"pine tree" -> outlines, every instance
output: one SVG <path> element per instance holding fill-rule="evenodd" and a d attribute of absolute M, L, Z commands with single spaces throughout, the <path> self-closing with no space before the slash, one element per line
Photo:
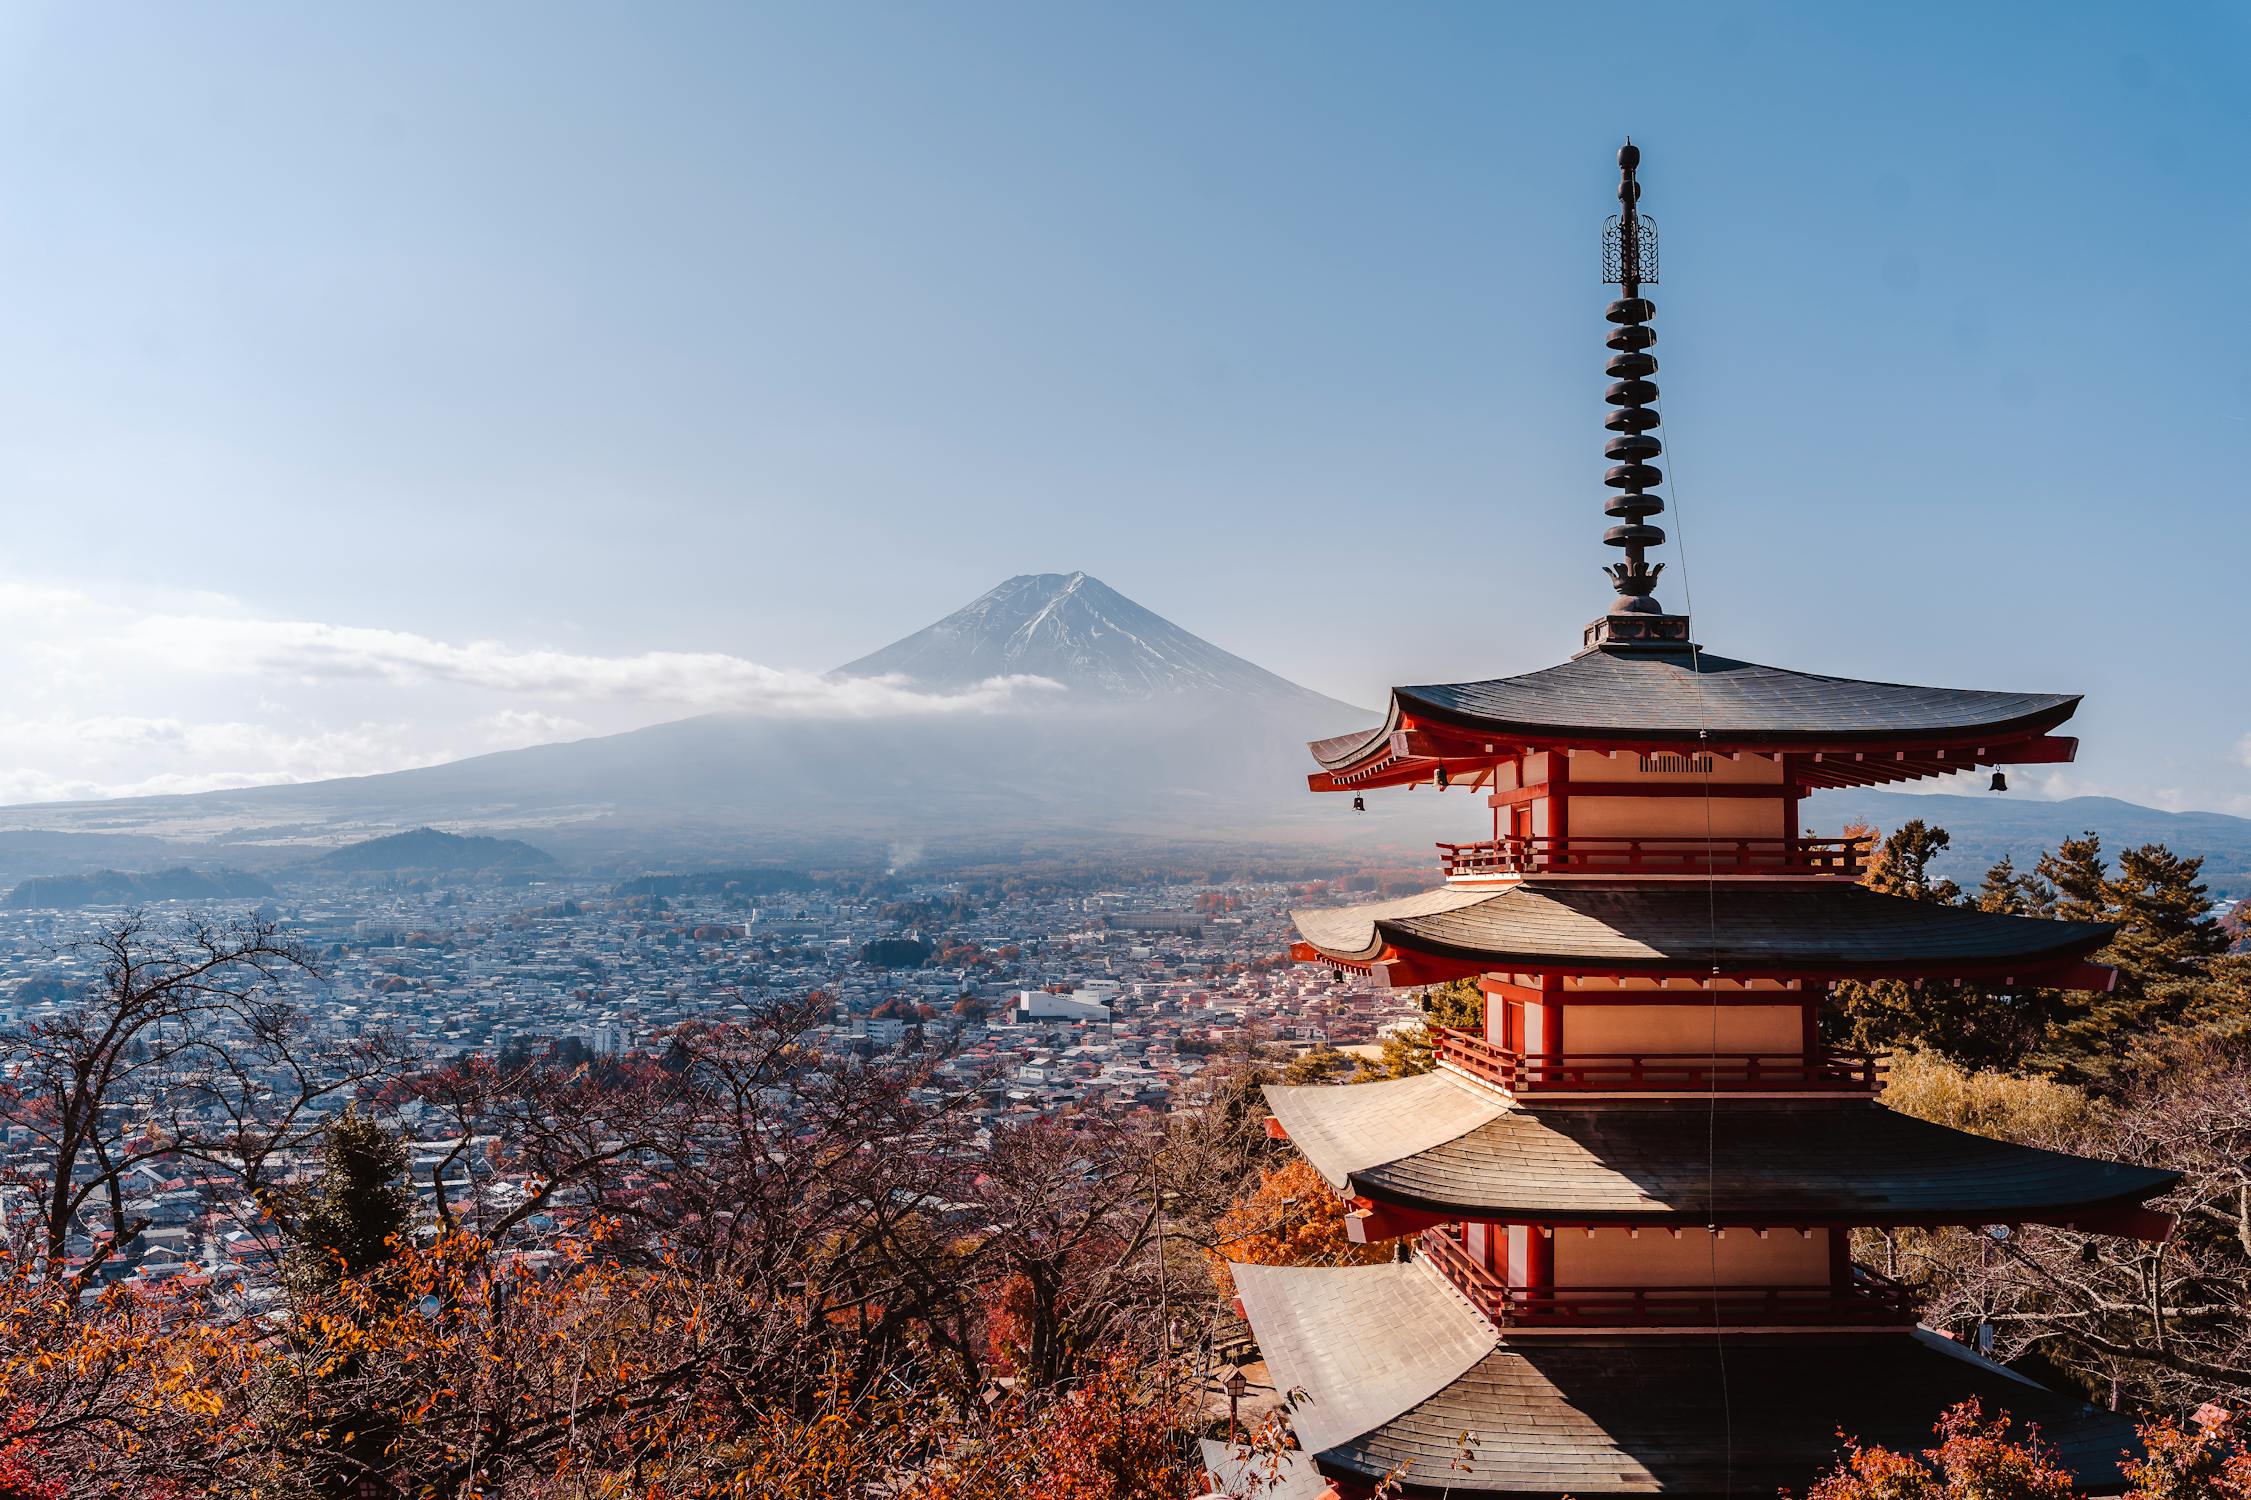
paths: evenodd
<path fill-rule="evenodd" d="M 1864 883 L 1873 891 L 1951 905 L 1960 903 L 1963 895 L 1956 881 L 1932 873 L 1931 863 L 1946 852 L 1951 843 L 1948 831 L 1914 818 L 1883 840 L 1872 859 Z"/>
<path fill-rule="evenodd" d="M 2024 916 L 2036 916 L 2045 914 L 2051 898 L 2035 874 L 2019 871 L 2009 855 L 2005 854 L 1986 872 L 1974 902 L 1979 910 L 1990 913 Z"/>
<path fill-rule="evenodd" d="M 365 1313 L 335 1293 L 347 1278 L 363 1276 L 393 1259 L 411 1225 L 415 1199 L 407 1180 L 409 1153 L 403 1141 L 351 1106 L 323 1132 L 323 1168 L 307 1199 L 288 1222 L 293 1247 L 287 1265 L 296 1295 L 309 1305 L 329 1305 L 348 1321 Z M 310 1495 L 341 1500 L 402 1493 L 391 1482 L 391 1449 L 401 1414 L 369 1405 L 348 1395 L 361 1366 L 361 1353 L 349 1351 L 323 1369 L 305 1393 L 301 1412 L 304 1492 Z"/>
<path fill-rule="evenodd" d="M 1903 1048 L 1928 1049 L 1967 1066 L 2007 1065 L 2021 1057 L 2029 1041 L 2025 997 L 1969 985 L 1897 980 L 1847 981 L 1832 986 L 1834 1009 L 1828 1027 L 1833 1037 L 1870 1051 Z M 1965 904 L 1960 885 L 1934 871 L 1933 864 L 1951 846 L 1948 831 L 1915 818 L 1881 841 L 1862 882 L 1871 889 L 1895 897 L 1946 905 Z"/>
<path fill-rule="evenodd" d="M 2122 972 L 2122 982 L 2130 981 L 2148 992 L 2169 983 L 2201 979 L 2207 974 L 2211 960 L 2227 950 L 2228 941 L 2213 911 L 2208 889 L 2200 879 L 2204 858 L 2177 856 L 2164 844 L 2147 844 L 2120 855 L 2117 874 L 2107 884 L 2114 917 L 2121 928 L 2109 951 Z"/>
<path fill-rule="evenodd" d="M 2239 986 L 2213 978 L 2213 964 L 2227 949 L 2227 937 L 2213 913 L 2207 887 L 2200 880 L 2203 858 L 2178 856 L 2163 844 L 2149 844 L 2121 853 L 2115 875 L 2103 868 L 2096 839 L 2091 833 L 2041 860 L 2041 871 L 2058 892 L 2051 914 L 2082 920 L 2105 920 L 2117 925 L 2113 941 L 2093 958 L 2119 971 L 2110 993 L 2072 995 L 2064 1022 L 2057 1027 L 2041 1061 L 2068 1077 L 2100 1077 L 2116 1070 L 2137 1045 L 2160 1032 L 2190 1024 L 2232 1024 L 2240 1020 Z M 2089 875 L 2100 881 L 2090 890 Z"/>
<path fill-rule="evenodd" d="M 296 1273 L 311 1286 L 332 1286 L 341 1278 L 361 1275 L 392 1256 L 397 1238 L 409 1229 L 415 1198 L 406 1180 L 408 1153 L 404 1143 L 355 1108 L 348 1108 L 323 1133 L 323 1169 L 306 1206 L 295 1216 L 294 1230 Z"/>
<path fill-rule="evenodd" d="M 2090 829 L 2077 839 L 2067 838 L 2051 853 L 2044 853 L 2036 865 L 2035 877 L 2043 889 L 2043 909 L 2037 914 L 2067 921 L 2108 921 L 2111 908 L 2108 870 L 2102 858 L 2100 837 Z"/>
<path fill-rule="evenodd" d="M 1380 1067 L 1357 1072 L 1350 1081 L 1357 1082 L 1379 1077 L 1399 1078 L 1428 1072 L 1435 1064 L 1435 1050 L 1428 1027 L 1433 1025 L 1467 1031 L 1478 1036 L 1484 1035 L 1485 999 L 1477 978 L 1467 977 L 1428 987 L 1420 998 L 1425 1023 L 1396 1030 L 1385 1037 Z"/>

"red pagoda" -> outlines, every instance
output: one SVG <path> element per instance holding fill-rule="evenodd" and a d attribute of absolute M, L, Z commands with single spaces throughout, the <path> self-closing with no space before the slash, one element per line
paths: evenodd
<path fill-rule="evenodd" d="M 1609 439 L 1614 601 L 1569 662 L 1519 677 L 1393 690 L 1382 726 L 1314 744 L 1319 792 L 1433 784 L 1481 793 L 1491 810 L 1490 838 L 1441 846 L 1444 883 L 1404 900 L 1295 913 L 1297 957 L 1406 987 L 1474 976 L 1487 999 L 1481 1032 L 1438 1030 L 1433 1072 L 1374 1084 L 1267 1088 L 1272 1123 L 1347 1200 L 1355 1239 L 1400 1242 L 1394 1263 L 1345 1268 L 1235 1267 L 1238 1296 L 1280 1389 L 1302 1393 L 1291 1419 L 1302 1457 L 1347 1498 L 1389 1481 L 1406 1492 L 1461 1495 L 1762 1494 L 1808 1485 L 1837 1455 L 1839 1431 L 1902 1449 L 1922 1448 L 1940 1411 L 1970 1396 L 2037 1427 L 2090 1489 L 2113 1489 L 2133 1432 L 2118 1416 L 2038 1385 L 1919 1324 L 1908 1289 L 1851 1260 L 1854 1227 L 2058 1225 L 2087 1234 L 2162 1238 L 2168 1221 L 2144 1206 L 2174 1175 L 1976 1137 L 1885 1109 L 1879 1058 L 1824 1046 L 1819 1015 L 1833 981 L 1868 978 L 2102 989 L 2113 975 L 2087 961 L 2111 930 L 1918 902 L 1864 888 L 1865 841 L 1802 834 L 1799 805 L 1813 789 L 1901 782 L 1975 767 L 2070 761 L 2075 695 L 1921 688 L 1793 672 L 1710 654 L 1655 597 L 1660 512 L 1653 316 L 1654 229 L 1638 209 L 1637 150 L 1629 142 L 1606 244 Z"/>

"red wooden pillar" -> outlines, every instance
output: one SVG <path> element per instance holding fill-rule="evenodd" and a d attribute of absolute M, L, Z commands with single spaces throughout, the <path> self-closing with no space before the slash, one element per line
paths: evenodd
<path fill-rule="evenodd" d="M 1542 1055 L 1560 1066 L 1565 1052 L 1564 1021 L 1565 1010 L 1563 977 L 1548 973 L 1541 978 L 1541 991 L 1544 1022 Z"/>
<path fill-rule="evenodd" d="M 1524 1226 L 1527 1237 L 1526 1272 L 1526 1290 L 1549 1291 L 1554 1285 L 1553 1246 L 1552 1230 L 1544 1232 L 1544 1227 L 1536 1224 Z"/>
<path fill-rule="evenodd" d="M 1570 774 L 1568 751 L 1561 749 L 1549 750 L 1548 802 L 1549 806 L 1548 827 L 1551 861 L 1558 857 L 1569 834 L 1568 813 Z"/>

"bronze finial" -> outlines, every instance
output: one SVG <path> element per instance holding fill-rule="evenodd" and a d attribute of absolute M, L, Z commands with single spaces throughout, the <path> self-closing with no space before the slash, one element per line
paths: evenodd
<path fill-rule="evenodd" d="M 1641 190 L 1636 178 L 1641 152 L 1628 139 L 1619 152 L 1619 212 L 1607 221 L 1604 232 L 1604 281 L 1621 287 L 1624 296 L 1608 305 L 1605 317 L 1614 326 L 1605 343 L 1614 352 L 1605 369 L 1613 381 L 1604 395 L 1612 410 L 1603 425 L 1614 434 L 1603 450 L 1613 463 L 1604 476 L 1605 485 L 1618 492 L 1605 505 L 1605 514 L 1622 522 L 1605 531 L 1606 544 L 1624 549 L 1625 560 L 1605 568 L 1619 596 L 1611 613 L 1663 614 L 1652 592 L 1664 564 L 1647 562 L 1644 551 L 1665 541 L 1665 532 L 1647 520 L 1665 508 L 1663 498 L 1648 491 L 1664 477 L 1650 461 L 1663 451 L 1652 431 L 1661 420 L 1651 406 L 1659 392 L 1651 378 L 1659 366 L 1648 350 L 1655 340 L 1652 303 L 1640 295 L 1642 285 L 1658 281 L 1656 225 L 1637 210 Z"/>

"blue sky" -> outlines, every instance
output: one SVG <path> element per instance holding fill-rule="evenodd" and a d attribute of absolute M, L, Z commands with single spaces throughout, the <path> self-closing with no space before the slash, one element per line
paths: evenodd
<path fill-rule="evenodd" d="M 0 797 L 162 789 L 376 769 L 739 702 L 817 698 L 808 676 L 920 626 L 1014 572 L 1086 569 L 1183 625 L 1324 692 L 1372 704 L 1386 684 L 1523 671 L 1560 659 L 1602 606 L 1599 246 L 1620 135 L 1636 136 L 1664 257 L 1657 329 L 1676 531 L 1664 595 L 1723 653 L 1854 676 L 2087 692 L 2080 764 L 2030 788 L 2251 812 L 2251 692 L 2242 673 L 2242 482 L 2220 462 L 2251 437 L 2251 317 L 2234 282 L 2249 248 L 2251 10 L 2226 6 L 990 5 L 17 6 L 0 14 L 0 474 L 10 526 L 0 565 L 0 624 L 21 647 L 0 674 Z"/>

